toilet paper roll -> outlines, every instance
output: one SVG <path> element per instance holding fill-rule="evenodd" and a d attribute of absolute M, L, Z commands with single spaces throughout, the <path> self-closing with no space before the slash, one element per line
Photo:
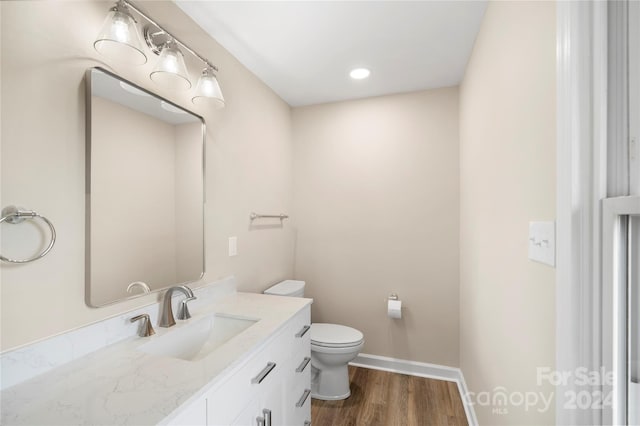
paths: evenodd
<path fill-rule="evenodd" d="M 402 316 L 401 307 L 402 309 L 402 301 L 398 300 L 388 300 L 388 317 L 393 318 L 400 319 Z"/>

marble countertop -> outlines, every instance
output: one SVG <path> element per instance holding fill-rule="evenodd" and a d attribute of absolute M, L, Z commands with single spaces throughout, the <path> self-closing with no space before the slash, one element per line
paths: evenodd
<path fill-rule="evenodd" d="M 4 390 L 0 393 L 1 411 L 1 424 L 7 425 L 144 425 L 161 423 L 177 414 L 179 407 L 197 400 L 210 390 L 219 385 L 227 372 L 231 372 L 274 334 L 294 315 L 310 303 L 312 299 L 272 296 L 250 293 L 235 293 L 192 309 L 192 319 L 167 329 L 155 327 L 156 335 L 148 338 L 131 337 Z M 167 333 L 178 331 L 180 327 L 212 313 L 218 313 L 260 319 L 256 323 L 201 360 L 189 361 L 146 354 L 137 348 L 142 345 Z"/>

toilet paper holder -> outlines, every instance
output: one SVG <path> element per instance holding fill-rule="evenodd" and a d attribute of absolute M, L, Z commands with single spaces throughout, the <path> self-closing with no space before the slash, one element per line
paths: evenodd
<path fill-rule="evenodd" d="M 394 293 L 393 293 L 389 295 L 387 300 L 400 300 L 398 294 Z M 406 307 L 406 305 L 403 301 L 402 309 L 405 309 Z"/>
<path fill-rule="evenodd" d="M 402 312 L 406 306 L 403 306 L 403 302 L 399 299 L 398 295 L 394 293 L 389 295 L 387 302 L 387 317 L 394 319 L 402 319 Z"/>

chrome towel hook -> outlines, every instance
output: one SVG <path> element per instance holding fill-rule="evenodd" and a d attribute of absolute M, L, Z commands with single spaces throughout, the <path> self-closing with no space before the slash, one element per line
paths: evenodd
<path fill-rule="evenodd" d="M 0 224 L 4 222 L 11 224 L 18 224 L 27 219 L 40 218 L 49 226 L 51 234 L 51 239 L 47 247 L 39 254 L 31 258 L 22 260 L 20 259 L 12 259 L 0 255 L 0 260 L 13 263 L 27 263 L 44 257 L 52 248 L 56 240 L 56 232 L 52 223 L 45 217 L 34 211 L 22 209 L 12 205 L 5 208 L 1 211 L 2 216 L 0 219 Z"/>

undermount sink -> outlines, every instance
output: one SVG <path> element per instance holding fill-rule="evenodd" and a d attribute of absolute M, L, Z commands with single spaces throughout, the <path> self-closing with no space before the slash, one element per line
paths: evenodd
<path fill-rule="evenodd" d="M 220 314 L 212 314 L 200 319 L 194 319 L 189 323 L 181 325 L 161 336 L 153 337 L 151 341 L 142 345 L 137 349 L 152 355 L 169 357 L 192 361 L 197 361 L 207 356 L 227 342 L 257 322 L 257 319 L 228 316 Z"/>

